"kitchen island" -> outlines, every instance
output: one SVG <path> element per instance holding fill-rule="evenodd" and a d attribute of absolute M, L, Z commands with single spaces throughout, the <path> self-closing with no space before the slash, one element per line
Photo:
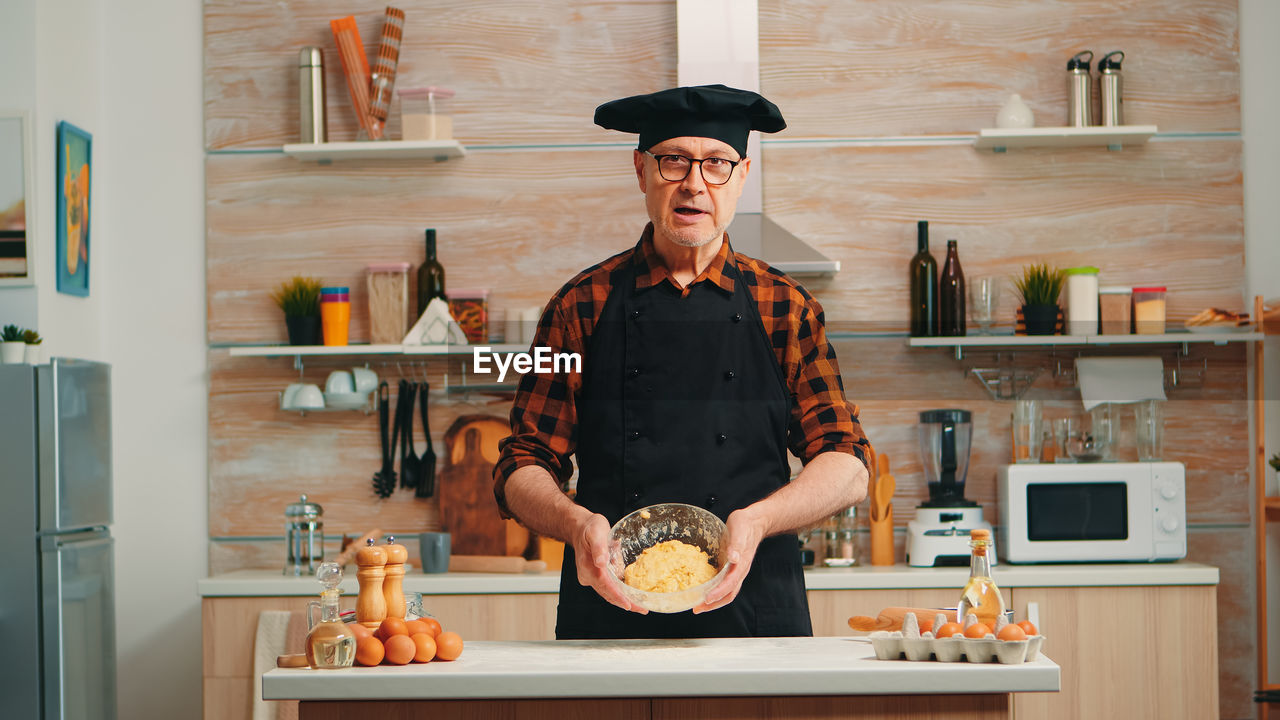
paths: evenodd
<path fill-rule="evenodd" d="M 537 641 L 533 642 L 479 641 L 468 643 L 458 661 L 339 670 L 275 669 L 263 674 L 263 698 L 271 700 L 300 700 L 300 720 L 350 720 L 394 717 L 471 718 L 505 717 L 558 719 L 566 717 L 687 718 L 725 717 L 820 718 L 900 717 L 1008 718 L 1013 692 L 1056 692 L 1060 685 L 1060 667 L 1044 656 L 1022 664 L 877 661 L 870 644 L 858 637 L 654 640 Z"/>

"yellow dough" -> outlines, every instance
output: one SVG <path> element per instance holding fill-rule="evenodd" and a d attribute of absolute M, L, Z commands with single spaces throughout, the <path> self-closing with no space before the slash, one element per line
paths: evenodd
<path fill-rule="evenodd" d="M 668 540 L 645 549 L 624 571 L 624 582 L 631 587 L 650 592 L 666 593 L 680 591 L 706 582 L 714 577 L 717 572 L 706 553 L 697 547 L 678 540 Z"/>

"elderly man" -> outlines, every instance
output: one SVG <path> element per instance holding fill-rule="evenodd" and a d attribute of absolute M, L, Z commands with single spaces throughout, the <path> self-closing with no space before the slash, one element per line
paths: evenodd
<path fill-rule="evenodd" d="M 835 354 L 826 338 L 821 306 L 794 280 L 762 262 L 734 252 L 726 234 L 752 163 L 745 155 L 749 131 L 777 132 L 786 126 L 778 108 L 756 93 L 716 85 L 678 88 L 614 101 L 596 108 L 595 122 L 605 128 L 640 134 L 633 165 L 650 221 L 636 245 L 575 276 L 552 297 L 541 318 L 534 345 L 582 355 L 582 373 L 524 375 L 511 414 L 512 435 L 504 441 L 494 477 L 498 506 L 535 532 L 566 541 L 556 631 L 559 638 L 783 636 L 812 635 L 796 532 L 866 497 L 866 441 L 853 406 L 845 399 Z M 609 528 L 626 513 L 660 502 L 682 502 L 706 508 L 726 521 L 724 578 L 691 613 L 648 614 L 625 598 L 607 562 Z M 579 474 L 574 498 L 561 489 L 573 472 L 569 457 L 576 453 Z M 803 472 L 791 479 L 787 450 L 805 462 Z"/>

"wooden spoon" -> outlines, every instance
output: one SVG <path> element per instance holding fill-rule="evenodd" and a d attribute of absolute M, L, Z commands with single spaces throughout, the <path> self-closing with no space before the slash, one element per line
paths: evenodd
<path fill-rule="evenodd" d="M 886 512 L 896 490 L 896 482 L 893 476 L 889 471 L 889 459 L 887 454 L 877 454 L 877 462 L 878 478 L 873 489 L 871 516 L 874 521 L 886 517 Z"/>

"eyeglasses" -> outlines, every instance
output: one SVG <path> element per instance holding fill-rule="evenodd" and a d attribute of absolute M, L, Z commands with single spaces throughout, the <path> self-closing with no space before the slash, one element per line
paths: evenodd
<path fill-rule="evenodd" d="M 717 157 L 710 157 L 699 159 L 676 154 L 655 155 L 647 150 L 643 152 L 656 160 L 661 177 L 668 182 L 681 182 L 688 176 L 694 163 L 699 163 L 702 179 L 709 185 L 722 185 L 728 182 L 735 168 L 742 161 L 733 161 Z"/>

